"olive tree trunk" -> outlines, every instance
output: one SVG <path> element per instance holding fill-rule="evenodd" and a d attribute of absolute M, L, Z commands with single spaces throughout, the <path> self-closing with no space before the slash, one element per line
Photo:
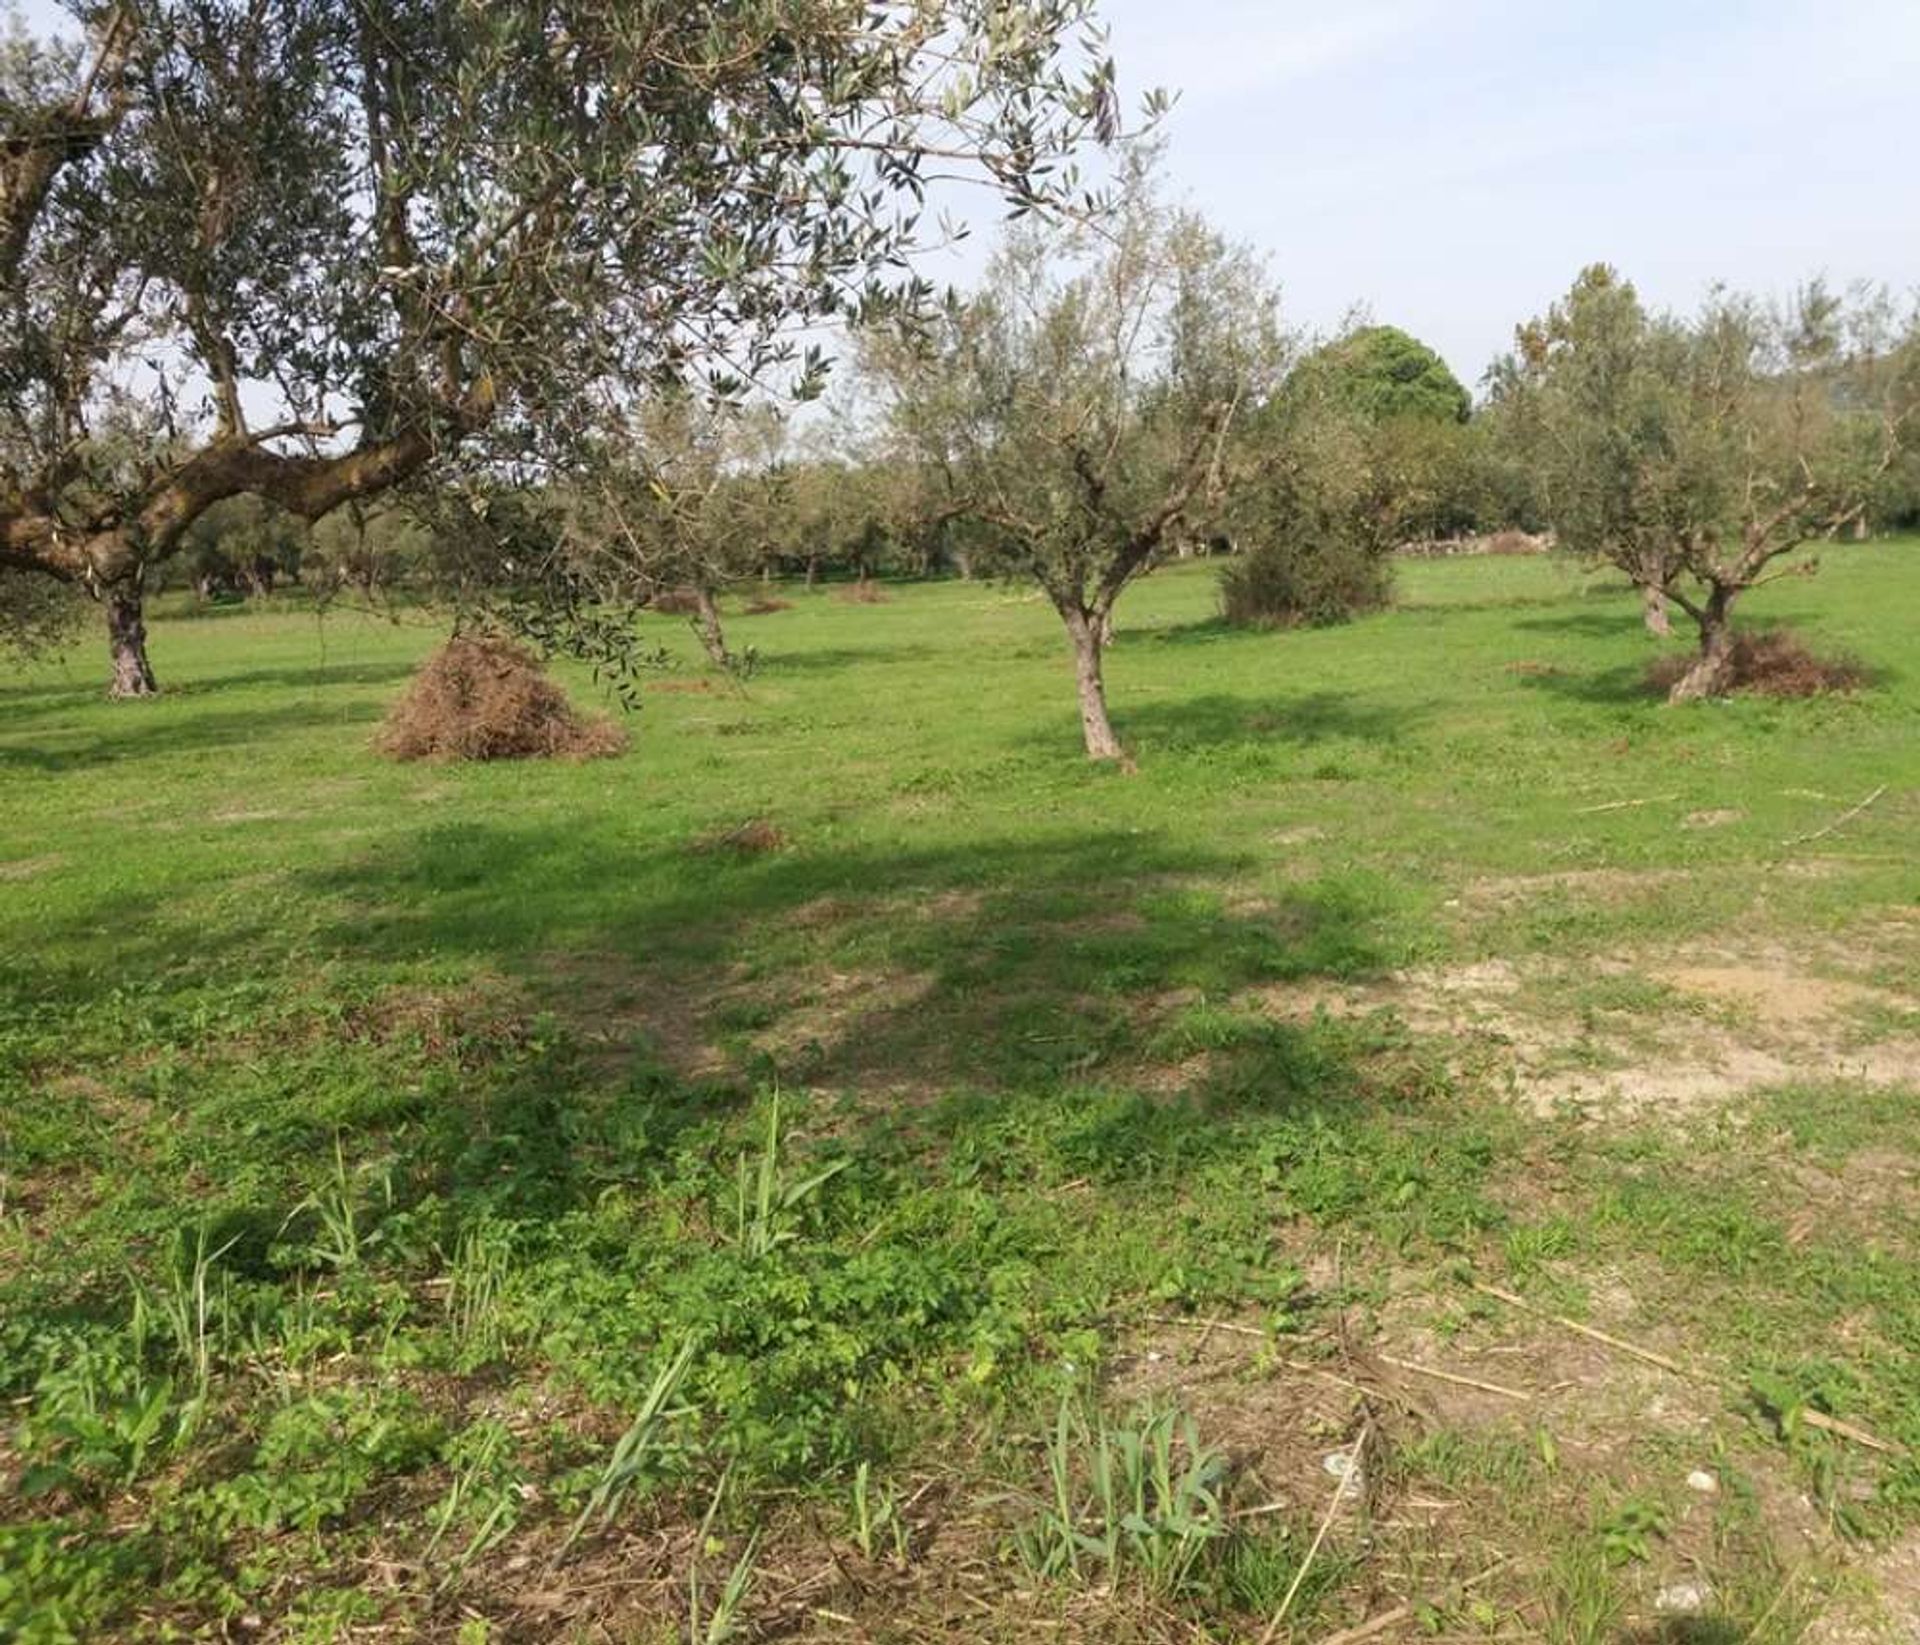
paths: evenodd
<path fill-rule="evenodd" d="M 147 655 L 142 590 L 137 582 L 111 586 L 103 596 L 112 670 L 108 694 L 113 699 L 150 697 L 157 693 L 157 684 Z"/>
<path fill-rule="evenodd" d="M 1676 704 L 1723 695 L 1732 685 L 1734 632 L 1731 622 L 1731 611 L 1738 589 L 1715 585 L 1705 603 L 1694 613 L 1699 627 L 1700 649 L 1695 661 L 1670 690 L 1668 703 Z"/>
<path fill-rule="evenodd" d="M 703 585 L 697 585 L 695 590 L 696 604 L 694 626 L 709 659 L 715 666 L 725 669 L 732 667 L 732 659 L 727 646 L 719 610 L 711 589 Z"/>
<path fill-rule="evenodd" d="M 1077 690 L 1086 754 L 1093 759 L 1120 760 L 1126 756 L 1108 717 L 1102 670 L 1102 632 L 1105 618 L 1070 605 L 1062 605 L 1061 613 L 1073 647 Z"/>
<path fill-rule="evenodd" d="M 1671 633 L 1671 623 L 1667 596 L 1657 585 L 1649 583 L 1642 586 L 1643 621 L 1648 632 L 1656 636 L 1665 637 Z"/>

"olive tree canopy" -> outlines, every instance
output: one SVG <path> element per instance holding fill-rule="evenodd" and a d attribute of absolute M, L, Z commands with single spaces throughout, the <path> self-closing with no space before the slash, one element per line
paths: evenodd
<path fill-rule="evenodd" d="M 1273 390 L 1284 355 L 1275 296 L 1258 261 L 1188 212 L 1170 208 L 1156 195 L 1148 161 L 1132 156 L 1115 209 L 1101 225 L 1036 226 L 1012 233 L 995 258 L 979 294 L 950 304 L 937 328 L 870 346 L 865 360 L 881 389 L 901 456 L 931 480 L 926 506 L 933 517 L 970 519 L 986 532 L 984 565 L 1037 584 L 1060 615 L 1072 644 L 1085 749 L 1095 759 L 1124 757 L 1107 712 L 1102 662 L 1116 600 L 1183 531 L 1194 531 L 1219 495 L 1231 426 L 1238 415 Z"/>
<path fill-rule="evenodd" d="M 1078 196 L 1073 149 L 1114 129 L 1113 79 L 1087 0 L 71 0 L 77 41 L 0 38 L 0 565 L 78 582 L 108 602 L 121 690 L 152 689 L 138 628 L 142 571 L 176 553 L 195 518 L 222 499 L 248 492 L 307 520 L 397 485 L 467 469 L 537 473 L 647 384 L 694 376 L 724 395 L 791 364 L 805 393 L 824 363 L 791 341 L 795 326 L 918 293 L 905 265 L 927 183 L 952 174 L 979 177 L 1028 210 Z"/>
<path fill-rule="evenodd" d="M 1734 604 L 1744 592 L 1797 569 L 1785 557 L 1858 521 L 1920 427 L 1920 334 L 1883 296 L 1862 292 L 1844 298 L 1815 282 L 1782 307 L 1721 291 L 1691 320 L 1650 313 L 1613 269 L 1588 268 L 1547 315 L 1519 329 L 1517 354 L 1495 370 L 1495 394 L 1532 459 L 1548 517 L 1564 548 L 1615 565 L 1642 589 L 1671 600 L 1699 625 L 1700 656 L 1671 690 L 1674 701 L 1718 694 L 1731 682 Z"/>

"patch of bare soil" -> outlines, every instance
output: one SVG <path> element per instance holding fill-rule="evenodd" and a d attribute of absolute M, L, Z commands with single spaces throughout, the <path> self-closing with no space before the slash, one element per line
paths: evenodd
<path fill-rule="evenodd" d="M 1502 908 L 1530 902 L 1543 894 L 1566 893 L 1589 897 L 1608 905 L 1638 901 L 1688 877 L 1688 869 L 1648 869 L 1590 868 L 1521 875 L 1487 877 L 1469 882 L 1462 890 L 1456 902 L 1470 908 Z"/>
<path fill-rule="evenodd" d="M 1369 1316 L 1354 1312 L 1308 1339 L 1270 1339 L 1249 1320 L 1162 1320 L 1123 1346 L 1106 1393 L 1109 1407 L 1177 1403 L 1233 1466 L 1236 1511 L 1281 1514 L 1295 1527 L 1318 1524 L 1364 1431 L 1360 1486 L 1333 1521 L 1333 1549 L 1364 1545 L 1374 1593 L 1350 1625 L 1498 1565 L 1498 1574 L 1480 1591 L 1504 1612 L 1533 1619 L 1548 1548 L 1533 1541 L 1541 1525 L 1577 1523 L 1599 1487 L 1610 1497 L 1645 1491 L 1681 1503 L 1646 1571 L 1642 1599 L 1712 1563 L 1721 1460 L 1732 1443 L 1776 1553 L 1790 1564 L 1835 1558 L 1835 1536 L 1792 1477 L 1790 1461 L 1743 1447 L 1719 1380 L 1679 1377 L 1532 1316 L 1504 1308 L 1467 1317 L 1414 1274 Z M 1626 1286 L 1601 1275 L 1591 1287 L 1595 1321 L 1656 1351 L 1684 1357 L 1688 1346 L 1642 1319 Z M 1382 1637 L 1415 1638 L 1412 1627 Z"/>
<path fill-rule="evenodd" d="M 1808 1633 L 1808 1645 L 1911 1645 L 1920 1639 L 1920 1533 L 1912 1533 L 1887 1548 L 1860 1555 L 1849 1562 L 1847 1592 Z"/>
<path fill-rule="evenodd" d="M 1874 945 L 1864 939 L 1857 945 L 1755 945 L 1743 951 L 1694 948 L 1601 956 L 1581 962 L 1576 974 L 1552 961 L 1487 960 L 1454 967 L 1413 970 L 1380 984 L 1357 987 L 1271 987 L 1255 996 L 1264 1010 L 1292 1017 L 1392 1010 L 1417 1031 L 1445 1035 L 1506 1064 L 1517 1097 L 1542 1113 L 1564 1105 L 1640 1114 L 1678 1113 L 1727 1102 L 1755 1089 L 1808 1080 L 1853 1079 L 1875 1084 L 1920 1083 L 1920 1034 L 1862 1034 L 1863 1015 L 1920 1010 L 1920 998 L 1862 976 Z M 1658 1005 L 1596 1010 L 1582 1002 L 1577 985 L 1581 980 L 1656 984 L 1666 992 Z"/>
<path fill-rule="evenodd" d="M 938 980 L 932 973 L 893 972 L 889 973 L 831 973 L 791 1003 L 774 1026 L 753 1036 L 756 1048 L 777 1054 L 816 1045 L 829 1052 L 858 1050 L 863 1024 L 875 1018 L 909 1011 L 932 991 Z"/>

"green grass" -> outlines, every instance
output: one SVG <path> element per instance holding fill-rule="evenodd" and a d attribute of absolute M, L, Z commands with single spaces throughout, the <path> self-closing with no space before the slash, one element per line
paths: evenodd
<path fill-rule="evenodd" d="M 833 1628 L 779 1596 L 825 1565 L 835 1581 L 806 1602 L 912 1639 L 914 1619 L 965 1615 L 951 1572 L 983 1560 L 992 1638 L 1040 1608 L 1088 1638 L 1254 1637 L 1299 1574 L 1298 1638 L 1359 1620 L 1382 1595 L 1417 1594 L 1436 1625 L 1598 1640 L 1646 1625 L 1657 1577 L 1683 1556 L 1724 1598 L 1696 1638 L 1788 1638 L 1827 1574 L 1783 1575 L 1775 1548 L 1806 1532 L 1766 1506 L 1809 1491 L 1831 1562 L 1920 1521 L 1920 1471 L 1802 1421 L 1812 1410 L 1920 1448 L 1916 1092 L 1826 1069 L 1719 1109 L 1599 1123 L 1530 1108 L 1503 1041 L 1408 1021 L 1390 979 L 1499 959 L 1517 970 L 1525 1005 L 1631 1061 L 1675 1026 L 1743 1036 L 1743 1019 L 1640 968 L 1682 945 L 1802 951 L 1880 991 L 1846 1022 L 1849 1046 L 1911 1035 L 1920 682 L 1907 673 L 1920 544 L 1855 547 L 1752 603 L 1877 671 L 1858 697 L 1665 709 L 1638 682 L 1650 649 L 1626 591 L 1532 559 L 1408 565 L 1399 609 L 1333 631 L 1249 636 L 1214 622 L 1209 567 L 1175 567 L 1129 594 L 1108 681 L 1137 776 L 1082 761 L 1062 636 L 1038 600 L 985 584 L 902 587 L 877 608 L 795 593 L 794 609 L 732 624 L 762 661 L 743 689 L 705 673 L 682 626 L 654 620 L 683 667 L 646 698 L 630 756 L 581 766 L 395 767 L 369 753 L 371 731 L 436 630 L 285 609 L 155 621 L 156 703 L 105 704 L 92 649 L 0 685 L 0 1381 L 18 1422 L 0 1456 L 0 1638 L 192 1637 L 251 1614 L 277 1637 L 409 1636 L 678 1637 L 722 1600 L 748 1627 Z M 1187 1390 L 1197 1447 L 1220 1448 L 1219 1513 L 1290 1504 L 1208 1544 L 1205 1581 L 1144 1580 L 1123 1560 L 1093 1590 L 1022 1568 L 1062 1399 L 1091 1412 L 1145 1366 L 1202 1368 L 1228 1346 L 1247 1362 Z M 1759 1507 L 1691 1513 L 1679 1480 L 1699 1430 L 1665 1432 L 1602 1390 L 1519 1412 L 1308 1409 L 1369 1339 L 1412 1360 L 1569 1339 L 1466 1288 L 1475 1273 L 1684 1357 L 1727 1475 L 1760 1479 Z M 1317 1455 L 1374 1419 L 1390 1490 L 1459 1493 L 1444 1542 L 1341 1528 L 1302 1574 L 1328 1485 Z M 1298 1432 L 1250 1466 L 1230 1441 L 1289 1377 Z M 847 1528 L 856 1485 L 899 1516 L 883 1538 Z M 758 855 L 707 847 L 754 817 L 787 841 Z M 1879 800 L 1831 836 L 1809 835 L 1882 786 Z"/>

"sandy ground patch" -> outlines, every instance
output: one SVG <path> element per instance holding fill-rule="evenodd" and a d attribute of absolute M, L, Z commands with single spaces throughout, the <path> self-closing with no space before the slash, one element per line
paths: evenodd
<path fill-rule="evenodd" d="M 1752 1090 L 1798 1082 L 1849 1079 L 1878 1084 L 1920 1084 L 1920 1034 L 1873 1028 L 1873 1015 L 1897 1020 L 1920 1009 L 1920 996 L 1863 977 L 1879 950 L 1874 941 L 1853 944 L 1753 945 L 1744 949 L 1690 948 L 1596 956 L 1571 965 L 1540 957 L 1411 970 L 1376 985 L 1265 988 L 1253 997 L 1261 1009 L 1290 1017 L 1392 1010 L 1418 1032 L 1440 1034 L 1491 1051 L 1507 1065 L 1516 1097 L 1543 1113 L 1567 1104 L 1648 1114 L 1688 1111 L 1732 1100 Z M 1659 1001 L 1604 1008 L 1582 1002 L 1581 984 L 1608 983 L 1648 987 Z"/>

